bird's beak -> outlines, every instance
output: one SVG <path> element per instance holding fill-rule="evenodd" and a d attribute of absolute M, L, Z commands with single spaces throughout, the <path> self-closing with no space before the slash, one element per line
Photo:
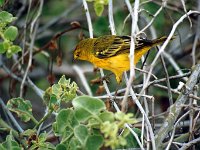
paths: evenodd
<path fill-rule="evenodd" d="M 76 55 L 74 55 L 74 60 L 77 60 L 78 58 L 78 56 Z"/>

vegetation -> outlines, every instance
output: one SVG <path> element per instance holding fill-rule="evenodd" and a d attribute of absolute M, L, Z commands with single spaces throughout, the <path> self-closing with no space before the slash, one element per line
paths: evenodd
<path fill-rule="evenodd" d="M 132 149 L 174 149 L 200 149 L 200 114 L 199 105 L 200 55 L 199 51 L 200 25 L 200 1 L 174 1 L 168 0 L 164 1 L 132 0 L 83 0 L 77 1 L 33 0 L 29 1 L 23 0 L 0 0 L 0 117 L 0 149 L 5 150 L 39 149 L 43 150 L 74 150 L 79 149 L 83 150 Z M 79 41 L 85 38 L 92 38 L 110 34 L 117 35 L 128 35 L 132 37 L 130 52 L 130 61 L 134 58 L 133 52 L 136 38 L 149 39 L 155 39 L 163 36 L 167 37 L 163 45 L 153 48 L 143 56 L 139 63 L 135 66 L 130 63 L 131 68 L 129 72 L 124 73 L 122 83 L 117 83 L 114 75 L 109 71 L 94 67 L 86 61 L 74 61 L 73 54 L 75 48 Z"/>

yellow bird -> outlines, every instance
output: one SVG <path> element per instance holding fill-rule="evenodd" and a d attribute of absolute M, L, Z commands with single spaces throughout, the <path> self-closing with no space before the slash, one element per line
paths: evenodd
<path fill-rule="evenodd" d="M 117 82 L 121 82 L 123 72 L 126 71 L 130 70 L 130 62 L 129 58 L 130 46 L 131 38 L 132 37 L 128 36 L 127 36 L 105 35 L 97 38 L 91 38 L 85 39 L 79 42 L 74 51 L 74 59 L 86 60 L 92 63 L 96 66 L 104 69 L 109 70 L 115 74 Z M 135 46 L 134 63 L 135 64 L 137 64 L 141 57 L 153 47 L 164 42 L 166 39 L 166 37 L 162 37 L 157 39 L 151 40 L 149 40 L 141 38 L 136 38 Z"/>

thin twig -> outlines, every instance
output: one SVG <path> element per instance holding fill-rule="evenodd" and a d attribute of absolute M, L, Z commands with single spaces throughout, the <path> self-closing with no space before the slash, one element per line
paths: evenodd
<path fill-rule="evenodd" d="M 85 0 L 83 0 L 84 9 L 86 10 L 86 15 L 88 23 L 89 30 L 90 36 L 90 38 L 93 38 L 93 30 L 92 26 L 91 19 L 88 8 L 87 4 Z M 133 134 L 141 148 L 142 149 L 144 149 L 140 142 L 138 137 L 136 133 L 130 128 L 128 124 L 125 124 L 126 128 L 127 126 L 128 128 L 132 134 Z M 109 96 L 111 95 L 109 89 L 105 80 L 103 82 L 104 87 L 106 91 Z M 113 103 L 113 105 L 116 110 L 116 111 L 120 111 L 119 107 L 117 105 L 112 98 L 110 98 L 112 103 Z M 101 68 L 100 70 L 101 76 L 104 76 L 103 70 Z"/>
<path fill-rule="evenodd" d="M 141 72 L 145 74 L 146 74 L 150 73 L 144 69 L 136 68 L 135 69 L 135 70 Z M 154 79 L 159 79 L 153 74 L 151 74 Z"/>
<path fill-rule="evenodd" d="M 25 81 L 28 75 L 29 70 L 32 64 L 32 60 L 33 48 L 34 44 L 37 31 L 38 25 L 38 20 L 42 12 L 43 4 L 43 2 L 45 1 L 41 0 L 40 3 L 39 9 L 37 14 L 32 23 L 31 22 L 31 27 L 30 31 L 31 31 L 30 37 L 31 41 L 29 55 L 29 59 L 28 64 L 26 70 L 24 74 L 23 80 L 22 80 L 20 88 L 20 97 L 22 97 L 23 93 L 23 89 Z"/>
<path fill-rule="evenodd" d="M 192 49 L 192 53 L 193 67 L 196 63 L 196 58 L 195 60 L 196 56 L 195 58 L 196 54 L 195 56 L 196 52 L 196 49 L 198 40 L 200 36 L 200 16 L 198 16 L 196 30 L 196 32 L 193 45 Z M 198 11 L 200 11 L 200 1 L 198 1 Z"/>
<path fill-rule="evenodd" d="M 161 48 L 160 47 L 159 51 L 155 57 L 150 67 L 149 73 L 147 77 L 147 79 L 145 85 L 141 91 L 142 94 L 147 87 L 148 83 L 150 79 L 151 74 L 156 63 L 156 62 L 161 54 L 162 53 L 163 53 L 166 47 L 172 38 L 176 30 L 176 29 L 180 23 L 182 23 L 185 18 L 189 15 L 193 14 L 197 14 L 200 15 L 200 12 L 198 11 L 189 11 L 188 13 L 184 15 L 174 24 L 170 33 L 166 40 L 163 44 Z"/>
<path fill-rule="evenodd" d="M 89 11 L 88 6 L 86 0 L 82 0 L 85 11 L 87 21 L 88 25 L 90 38 L 93 38 L 93 30 L 92 23 Z"/>
<path fill-rule="evenodd" d="M 26 85 L 33 89 L 33 92 L 34 90 L 37 95 L 42 99 L 43 99 L 44 90 L 43 92 L 43 90 L 38 88 L 28 77 L 27 79 L 29 80 L 25 81 L 25 85 Z M 6 73 L 14 79 L 20 82 L 22 82 L 22 79 L 21 78 L 17 76 L 13 73 L 3 64 L 2 65 L 3 70 L 4 69 Z"/>
<path fill-rule="evenodd" d="M 45 22 L 44 26 L 43 26 L 39 28 L 38 27 L 38 32 L 37 32 L 40 36 L 40 33 L 46 31 L 47 29 L 55 24 L 64 18 L 67 18 L 68 15 L 75 10 L 81 5 L 81 1 L 77 1 L 76 4 L 74 1 L 74 5 L 71 6 L 67 9 L 61 14 L 54 19 L 52 19 L 48 22 Z"/>
<path fill-rule="evenodd" d="M 166 82 L 168 89 L 169 102 L 170 106 L 173 104 L 173 99 L 172 94 L 171 87 L 169 79 L 169 75 L 166 67 L 165 61 L 163 57 L 163 54 L 161 54 L 160 57 L 161 57 L 161 61 L 163 65 L 164 70 L 166 78 Z"/>
<path fill-rule="evenodd" d="M 180 121 L 187 116 L 190 112 L 190 110 L 188 111 L 178 119 L 173 128 L 173 130 L 171 136 L 171 137 L 165 150 L 169 150 L 173 140 L 175 134 L 176 128 Z"/>
<path fill-rule="evenodd" d="M 6 112 L 10 119 L 13 123 L 13 124 L 17 129 L 20 133 L 24 132 L 24 131 L 18 123 L 12 114 L 8 109 L 1 98 L 0 99 L 0 103 L 2 107 Z"/>
<path fill-rule="evenodd" d="M 153 130 L 150 122 L 147 115 L 139 101 L 135 94 L 135 93 L 131 87 L 130 89 L 130 93 L 134 102 L 135 102 L 140 111 L 144 117 L 145 120 L 148 127 L 150 136 L 152 141 L 152 145 L 156 146 L 155 145 L 155 140 Z M 125 77 L 126 80 L 126 84 L 128 81 L 128 79 L 125 75 L 126 79 Z"/>
<path fill-rule="evenodd" d="M 88 95 L 92 96 L 93 95 L 91 90 L 89 86 L 85 76 L 83 72 L 80 68 L 81 67 L 76 66 L 78 65 L 73 65 L 73 68 L 79 77 L 82 83 L 82 84 L 87 92 L 88 94 Z"/>
<path fill-rule="evenodd" d="M 136 34 L 139 34 L 143 33 L 146 29 L 150 27 L 156 18 L 160 13 L 165 6 L 166 6 L 167 2 L 168 1 L 163 1 L 162 5 L 153 16 L 152 20 L 141 30 L 140 31 L 140 32 Z"/>
<path fill-rule="evenodd" d="M 184 12 L 187 13 L 186 4 L 185 6 L 185 1 L 183 0 L 181 0 L 181 2 L 183 6 Z M 192 22 L 189 16 L 190 15 L 187 15 L 188 21 L 189 19 L 190 27 L 192 27 Z"/>
<path fill-rule="evenodd" d="M 163 54 L 163 55 L 166 59 L 167 60 L 169 61 L 173 68 L 177 71 L 179 75 L 183 75 L 184 74 L 181 69 L 173 58 L 170 54 L 164 51 Z M 185 77 L 183 79 L 184 81 L 188 81 L 186 80 L 189 78 Z"/>
<path fill-rule="evenodd" d="M 165 137 L 168 133 L 170 131 L 174 128 L 174 123 L 177 118 L 179 115 L 181 111 L 181 109 L 180 105 L 184 104 L 188 99 L 189 95 L 193 90 L 193 89 L 197 82 L 200 76 L 200 64 L 197 64 L 194 69 L 186 84 L 185 83 L 185 88 L 184 88 L 174 104 L 170 107 L 170 112 L 168 116 L 163 124 L 163 125 L 158 132 L 156 136 L 156 140 L 157 148 L 158 149 L 160 148 L 161 144 Z"/>
<path fill-rule="evenodd" d="M 129 94 L 130 88 L 132 84 L 135 74 L 134 58 L 135 44 L 135 34 L 137 25 L 138 17 L 139 1 L 140 0 L 136 0 L 134 6 L 134 11 L 132 11 L 132 7 L 130 2 L 129 0 L 125 0 L 125 2 L 131 15 L 132 21 L 131 35 L 130 52 L 129 56 L 130 64 L 130 77 L 128 83 L 127 81 L 127 86 L 123 101 L 122 102 L 122 111 L 125 111 L 127 102 L 127 95 Z"/>
<path fill-rule="evenodd" d="M 140 0 L 136 0 L 134 6 L 134 12 L 132 11 L 132 7 L 129 0 L 125 0 L 125 2 L 131 15 L 132 19 L 131 39 L 130 52 L 129 58 L 130 60 L 130 77 L 128 81 L 126 81 L 127 85 L 127 87 L 125 93 L 124 98 L 122 102 L 122 111 L 124 111 L 126 107 L 127 101 L 127 95 L 129 94 L 129 90 L 130 92 L 133 100 L 136 104 L 141 112 L 144 116 L 146 122 L 149 129 L 149 133 L 151 138 L 152 146 L 153 150 L 155 150 L 156 149 L 154 135 L 152 127 L 146 113 L 143 108 L 136 96 L 132 88 L 131 87 L 135 74 L 135 72 L 134 67 L 135 69 L 134 62 L 134 53 L 135 45 L 134 41 L 137 24 L 138 19 L 139 1 Z"/>
<path fill-rule="evenodd" d="M 27 28 L 28 20 L 31 8 L 32 1 L 30 0 L 29 3 L 28 11 L 27 12 L 25 21 L 24 26 L 23 32 L 24 36 L 23 34 L 24 37 L 23 38 L 22 51 L 22 55 L 23 56 L 25 52 L 25 48 L 26 38 Z M 23 65 L 24 63 L 24 59 L 22 56 L 22 63 Z"/>
<path fill-rule="evenodd" d="M 108 14 L 109 20 L 110 28 L 112 35 L 116 35 L 115 24 L 114 25 L 113 11 L 113 0 L 109 0 L 109 2 L 108 7 L 109 5 L 108 9 L 108 13 L 109 15 Z"/>
<path fill-rule="evenodd" d="M 197 138 L 185 144 L 183 144 L 183 146 L 178 150 L 186 150 L 191 146 L 195 144 L 200 142 L 200 137 L 198 138 Z"/>

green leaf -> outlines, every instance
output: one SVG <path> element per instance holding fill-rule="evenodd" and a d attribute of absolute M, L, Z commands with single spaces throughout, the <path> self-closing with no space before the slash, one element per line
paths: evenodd
<path fill-rule="evenodd" d="M 8 149 L 4 148 L 2 144 L 0 144 L 0 149 L 2 150 L 6 150 Z"/>
<path fill-rule="evenodd" d="M 100 123 L 102 122 L 94 118 L 90 118 L 88 121 L 88 125 L 92 128 L 95 129 L 99 129 L 100 127 Z"/>
<path fill-rule="evenodd" d="M 19 117 L 20 117 L 22 121 L 27 122 L 32 118 L 29 116 L 32 116 L 32 106 L 30 102 L 30 101 L 22 99 L 23 98 L 12 98 L 14 99 L 10 99 L 7 104 L 8 109 L 13 112 L 15 112 L 18 116 Z"/>
<path fill-rule="evenodd" d="M 54 84 L 52 87 L 52 94 L 56 95 L 58 99 L 59 97 L 60 99 L 60 95 L 62 94 L 62 89 L 61 85 L 57 84 Z"/>
<path fill-rule="evenodd" d="M 139 148 L 139 144 L 138 144 L 136 139 L 135 138 L 132 134 L 133 133 L 128 132 L 130 133 L 125 137 L 127 144 L 124 146 L 119 146 L 118 148 L 124 149 L 133 148 Z M 138 136 L 139 138 L 141 135 L 141 130 L 137 128 L 132 128 L 133 132 L 134 130 L 135 132 Z M 127 134 L 125 132 L 123 134 Z M 123 136 L 125 135 L 121 135 Z"/>
<path fill-rule="evenodd" d="M 94 5 L 95 12 L 97 16 L 101 16 L 103 12 L 104 8 L 104 5 L 98 2 L 95 2 Z"/>
<path fill-rule="evenodd" d="M 99 99 L 87 96 L 80 96 L 73 99 L 72 103 L 75 109 L 75 114 L 76 118 L 80 121 L 85 121 L 91 117 L 92 117 L 92 116 L 96 118 L 97 116 L 98 118 L 97 114 L 101 113 L 99 112 L 106 109 L 105 104 Z"/>
<path fill-rule="evenodd" d="M 45 91 L 43 97 L 45 104 L 48 106 L 50 102 L 50 100 L 52 93 L 52 87 L 48 87 Z"/>
<path fill-rule="evenodd" d="M 6 53 L 6 57 L 9 58 L 11 58 L 13 54 L 9 48 Z"/>
<path fill-rule="evenodd" d="M 9 41 L 4 41 L 3 44 L 3 46 L 5 50 L 9 49 L 10 45 L 11 45 Z"/>
<path fill-rule="evenodd" d="M 47 133 L 41 133 L 38 138 L 38 139 L 41 143 L 46 141 L 47 137 Z"/>
<path fill-rule="evenodd" d="M 104 137 L 95 135 L 91 135 L 87 138 L 86 145 L 86 149 L 89 150 L 99 150 L 103 144 L 103 138 Z"/>
<path fill-rule="evenodd" d="M 3 43 L 0 43 L 0 54 L 2 54 L 6 52 L 6 48 L 5 50 Z"/>
<path fill-rule="evenodd" d="M 31 141 L 31 145 L 33 145 L 28 149 L 33 150 L 37 149 L 40 150 L 50 150 L 55 149 L 55 146 L 52 144 L 46 141 L 47 137 L 47 133 L 45 132 L 46 133 L 42 133 L 38 136 L 39 137 Z"/>
<path fill-rule="evenodd" d="M 16 45 L 12 45 L 10 48 L 10 51 L 11 49 L 12 53 L 16 53 L 21 51 L 22 50 L 21 47 L 20 47 Z"/>
<path fill-rule="evenodd" d="M 4 0 L 0 0 L 0 6 L 1 8 L 4 4 Z"/>
<path fill-rule="evenodd" d="M 56 95 L 57 99 L 61 99 L 59 100 L 66 102 L 70 101 L 76 97 L 76 92 L 78 88 L 77 84 L 74 82 L 70 83 L 70 79 L 66 80 L 65 75 L 63 75 L 60 79 L 58 83 L 59 84 L 54 84 L 52 87 L 52 94 Z"/>
<path fill-rule="evenodd" d="M 50 100 L 48 106 L 48 107 L 50 110 L 57 111 L 60 107 L 60 102 L 54 94 L 50 95 Z"/>
<path fill-rule="evenodd" d="M 75 117 L 72 109 L 62 109 L 58 114 L 56 118 L 56 122 L 53 125 L 53 129 L 54 133 L 58 136 L 64 136 L 64 137 L 69 135 L 74 131 L 72 130 L 77 124 L 78 126 L 78 122 Z"/>
<path fill-rule="evenodd" d="M 13 15 L 5 11 L 1 11 L 0 14 L 0 22 L 9 23 L 13 22 L 12 21 L 16 19 L 17 18 L 13 17 Z"/>
<path fill-rule="evenodd" d="M 105 122 L 105 121 L 114 122 L 115 118 L 114 120 L 114 114 L 113 113 L 108 111 L 103 111 L 105 112 L 102 112 L 99 116 L 102 121 Z"/>
<path fill-rule="evenodd" d="M 13 139 L 12 135 L 8 135 L 6 138 L 6 141 L 2 143 L 2 146 L 8 150 L 22 150 L 22 148 L 20 148 L 18 143 L 14 140 Z"/>
<path fill-rule="evenodd" d="M 28 136 L 36 134 L 38 132 L 34 129 L 29 129 L 25 130 L 22 134 L 24 136 Z"/>
<path fill-rule="evenodd" d="M 56 146 L 56 150 L 67 150 L 67 146 L 66 148 L 65 144 L 59 144 Z"/>
<path fill-rule="evenodd" d="M 72 138 L 67 146 L 68 146 L 67 149 L 68 150 L 81 150 L 81 143 L 77 140 L 79 139 L 73 138 Z"/>
<path fill-rule="evenodd" d="M 64 87 L 66 87 L 70 82 L 70 80 L 66 80 L 65 75 L 63 75 L 58 82 L 58 84 Z"/>
<path fill-rule="evenodd" d="M 4 33 L 4 36 L 7 40 L 14 41 L 18 35 L 18 30 L 15 26 L 11 26 L 7 28 Z"/>
<path fill-rule="evenodd" d="M 75 137 L 79 140 L 82 145 L 84 145 L 86 140 L 88 136 L 88 130 L 86 126 L 84 125 L 79 125 L 74 128 L 74 133 Z"/>

